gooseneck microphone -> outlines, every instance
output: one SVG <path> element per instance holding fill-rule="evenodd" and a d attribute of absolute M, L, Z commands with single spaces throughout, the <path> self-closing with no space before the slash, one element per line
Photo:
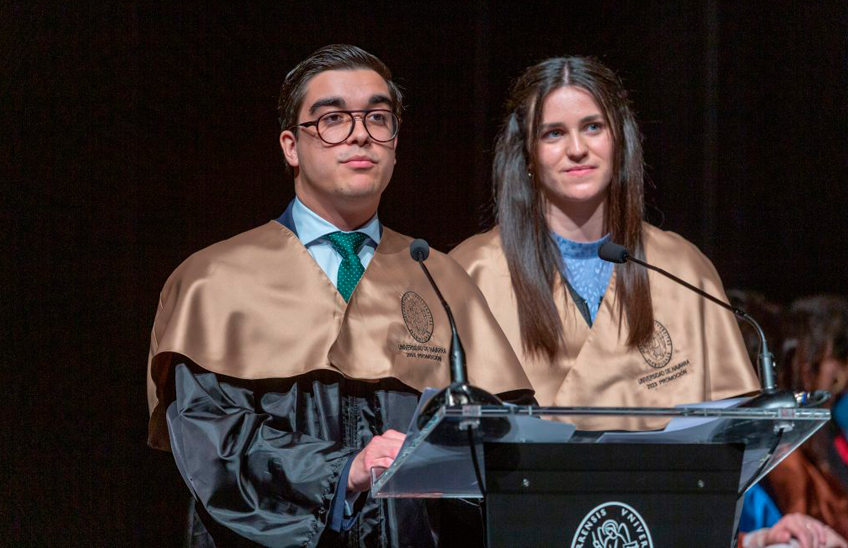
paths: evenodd
<path fill-rule="evenodd" d="M 429 257 L 429 245 L 424 239 L 415 239 L 410 246 L 410 253 L 413 259 L 418 262 L 438 297 L 447 315 L 451 330 L 450 357 L 450 371 L 452 384 L 467 384 L 467 373 L 465 355 L 464 350 L 457 331 L 455 321 L 450 308 L 448 304 L 444 298 L 426 266 L 424 261 Z"/>
<path fill-rule="evenodd" d="M 725 302 L 660 268 L 632 256 L 626 248 L 610 241 L 606 241 L 598 251 L 598 257 L 606 261 L 621 264 L 627 262 L 632 262 L 658 273 L 728 310 L 738 317 L 752 325 L 755 330 L 760 341 L 760 349 L 758 360 L 762 390 L 761 394 L 747 403 L 745 407 L 793 407 L 806 403 L 808 398 L 808 394 L 783 391 L 776 389 L 774 369 L 774 359 L 772 354 L 769 350 L 765 335 L 761 327 L 748 313 Z M 814 399 L 821 400 L 822 395 L 818 394 Z"/>
<path fill-rule="evenodd" d="M 429 256 L 429 245 L 424 239 L 415 239 L 410 246 L 410 256 L 420 265 L 430 284 L 437 295 L 447 315 L 451 330 L 451 341 L 449 353 L 451 382 L 449 386 L 435 395 L 426 405 L 419 416 L 419 427 L 423 427 L 442 405 L 466 405 L 471 404 L 502 405 L 501 399 L 481 389 L 468 384 L 465 355 L 451 310 L 426 266 L 424 262 Z"/>

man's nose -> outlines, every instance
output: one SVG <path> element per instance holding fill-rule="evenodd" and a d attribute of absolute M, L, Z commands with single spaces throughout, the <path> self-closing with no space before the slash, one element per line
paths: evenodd
<path fill-rule="evenodd" d="M 365 120 L 364 115 L 353 115 L 353 128 L 351 133 L 347 140 L 350 144 L 363 144 L 369 140 L 370 136 L 365 126 Z"/>

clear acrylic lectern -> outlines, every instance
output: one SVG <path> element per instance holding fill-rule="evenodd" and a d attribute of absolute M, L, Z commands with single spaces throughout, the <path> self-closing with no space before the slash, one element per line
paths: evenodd
<path fill-rule="evenodd" d="M 420 431 L 413 428 L 393 465 L 373 480 L 372 492 L 375 497 L 482 498 L 484 487 L 488 548 L 525 546 L 587 548 L 703 547 L 734 546 L 743 493 L 831 418 L 827 409 L 803 408 L 770 409 L 689 407 L 685 408 L 579 408 L 520 406 L 471 406 L 441 407 Z M 644 432 L 579 431 L 567 423 L 605 418 L 638 418 L 671 420 L 663 431 Z"/>

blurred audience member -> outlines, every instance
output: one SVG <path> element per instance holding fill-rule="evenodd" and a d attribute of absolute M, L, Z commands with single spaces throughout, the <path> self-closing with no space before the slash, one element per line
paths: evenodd
<path fill-rule="evenodd" d="M 846 541 L 830 527 L 811 517 L 801 513 L 794 513 L 783 516 L 771 494 L 768 480 L 755 485 L 746 493 L 739 528 L 743 534 L 739 544 L 746 547 L 755 546 L 802 546 L 819 542 L 823 535 L 828 539 L 822 546 L 847 546 Z M 746 311 L 760 323 L 777 363 L 788 363 L 782 359 L 786 329 L 791 329 L 792 337 L 787 345 L 791 348 L 796 347 L 797 321 L 805 323 L 798 314 L 793 313 L 791 322 L 785 319 L 790 312 L 777 304 L 769 301 L 760 293 L 729 289 L 727 293 L 732 305 Z M 759 336 L 747 322 L 740 322 L 740 326 L 751 361 L 756 364 L 760 348 Z M 790 380 L 791 372 L 781 374 L 781 384 L 786 387 L 801 388 L 802 384 Z M 848 416 L 848 398 L 842 398 L 837 405 Z M 806 308 L 801 303 L 818 299 L 799 301 L 798 308 Z M 836 394 L 843 391 L 839 386 L 835 386 Z M 801 538 L 803 529 L 808 531 L 805 538 Z M 783 508 L 783 512 L 790 512 L 793 508 Z"/>
<path fill-rule="evenodd" d="M 808 391 L 826 390 L 834 394 L 827 404 L 835 411 L 833 420 L 820 430 L 806 443 L 788 457 L 768 475 L 769 488 L 779 508 L 785 513 L 795 512 L 807 514 L 824 522 L 844 537 L 848 536 L 848 450 L 844 430 L 840 428 L 839 421 L 844 424 L 846 375 L 848 371 L 848 300 L 835 296 L 816 296 L 796 301 L 791 307 L 783 329 L 784 341 L 780 361 L 779 380 L 782 387 Z"/>

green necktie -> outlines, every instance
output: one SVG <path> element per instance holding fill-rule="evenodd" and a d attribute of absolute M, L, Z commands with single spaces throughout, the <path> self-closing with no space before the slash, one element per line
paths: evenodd
<path fill-rule="evenodd" d="M 365 233 L 358 232 L 335 232 L 326 235 L 332 246 L 342 257 L 338 272 L 337 288 L 347 303 L 352 293 L 365 270 L 357 254 L 359 249 L 368 237 Z"/>

